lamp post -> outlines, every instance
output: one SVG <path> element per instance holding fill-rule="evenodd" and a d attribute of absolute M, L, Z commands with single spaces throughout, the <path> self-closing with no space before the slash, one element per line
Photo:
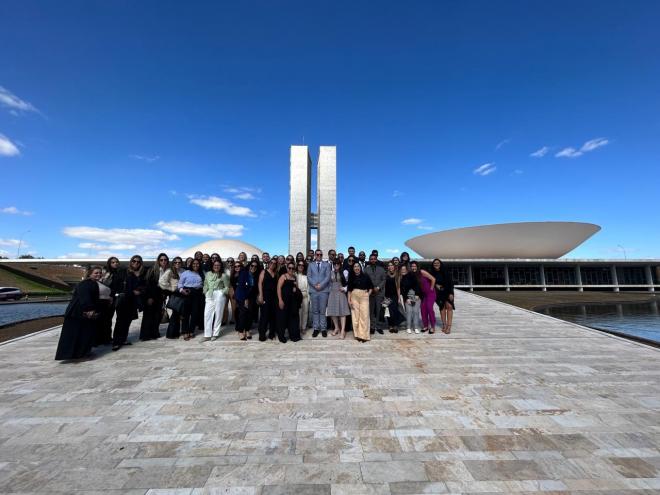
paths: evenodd
<path fill-rule="evenodd" d="M 27 230 L 21 234 L 17 250 L 17 259 L 20 258 L 20 251 L 22 243 L 24 237 L 27 233 L 31 233 L 29 229 Z"/>
<path fill-rule="evenodd" d="M 619 244 L 618 247 L 620 247 L 622 249 L 624 256 L 624 260 L 627 260 L 627 254 L 625 249 L 624 246 L 623 246 Z"/>

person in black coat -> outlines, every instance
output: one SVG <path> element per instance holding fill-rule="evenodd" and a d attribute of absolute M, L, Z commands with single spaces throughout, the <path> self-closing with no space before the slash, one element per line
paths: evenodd
<path fill-rule="evenodd" d="M 163 313 L 163 292 L 159 285 L 160 276 L 169 268 L 169 257 L 164 253 L 160 253 L 157 258 L 156 263 L 150 268 L 147 271 L 145 279 L 145 290 L 142 297 L 143 311 L 140 333 L 140 340 L 144 341 L 153 339 L 157 339 L 161 337 L 159 329 Z"/>
<path fill-rule="evenodd" d="M 56 351 L 55 360 L 68 360 L 85 358 L 89 356 L 94 342 L 97 324 L 96 320 L 98 316 L 99 292 L 98 282 L 102 275 L 102 267 L 93 265 L 87 272 L 85 280 L 79 283 L 65 312 L 65 316 Z"/>
<path fill-rule="evenodd" d="M 131 345 L 131 343 L 127 340 L 131 321 L 138 318 L 138 311 L 142 311 L 142 297 L 146 288 L 146 280 L 145 282 L 146 271 L 143 265 L 142 257 L 138 255 L 131 256 L 129 269 L 122 273 L 121 281 L 121 288 L 116 294 L 116 306 L 117 316 L 113 336 L 113 345 L 112 350 L 117 351 L 124 345 Z"/>

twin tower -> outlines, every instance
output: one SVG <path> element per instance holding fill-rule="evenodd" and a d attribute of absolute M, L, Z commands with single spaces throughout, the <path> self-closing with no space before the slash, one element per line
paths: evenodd
<path fill-rule="evenodd" d="M 312 213 L 311 208 L 311 168 L 312 162 L 307 146 L 291 146 L 290 153 L 290 184 L 289 253 L 295 255 L 298 251 L 306 255 L 311 246 L 311 229 L 317 229 L 317 248 L 323 250 L 325 255 L 329 249 L 336 249 L 336 146 L 320 146 L 319 153 L 316 182 L 317 190 L 317 213 Z"/>

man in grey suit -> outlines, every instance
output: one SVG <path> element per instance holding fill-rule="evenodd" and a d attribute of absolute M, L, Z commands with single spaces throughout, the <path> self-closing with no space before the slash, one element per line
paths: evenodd
<path fill-rule="evenodd" d="M 372 334 L 376 331 L 380 334 L 384 334 L 379 321 L 379 316 L 384 298 L 386 278 L 386 272 L 384 268 L 378 264 L 378 259 L 375 254 L 371 254 L 369 258 L 369 263 L 363 271 L 370 278 L 374 288 L 369 297 L 370 329 Z"/>
<path fill-rule="evenodd" d="M 323 337 L 327 337 L 327 330 L 326 309 L 330 290 L 331 268 L 330 264 L 322 260 L 322 251 L 317 249 L 314 255 L 314 260 L 308 265 L 307 274 L 309 289 L 309 294 L 311 302 L 313 332 L 311 337 L 317 337 L 320 331 Z"/>

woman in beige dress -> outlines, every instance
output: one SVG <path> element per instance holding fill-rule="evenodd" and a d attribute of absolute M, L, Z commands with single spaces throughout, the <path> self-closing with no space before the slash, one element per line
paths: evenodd
<path fill-rule="evenodd" d="M 307 329 L 309 310 L 309 297 L 308 282 L 306 274 L 306 265 L 304 259 L 299 259 L 296 263 L 296 274 L 297 286 L 302 295 L 302 302 L 299 311 L 300 334 L 304 335 Z"/>

